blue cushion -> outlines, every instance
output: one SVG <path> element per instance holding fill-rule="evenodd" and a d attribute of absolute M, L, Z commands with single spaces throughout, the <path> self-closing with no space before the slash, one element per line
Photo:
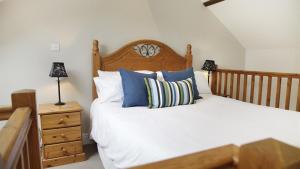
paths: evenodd
<path fill-rule="evenodd" d="M 188 68 L 188 69 L 181 71 L 170 72 L 168 71 L 162 71 L 163 76 L 166 81 L 176 81 L 185 80 L 189 78 L 192 78 L 194 94 L 194 99 L 200 99 L 199 93 L 197 87 L 195 79 L 194 71 L 193 68 Z"/>
<path fill-rule="evenodd" d="M 145 86 L 144 78 L 151 78 L 155 79 L 157 78 L 157 74 L 156 73 L 148 74 L 144 74 L 126 70 L 124 69 L 119 69 L 120 74 L 122 79 L 122 84 L 124 95 L 123 107 L 143 106 L 148 106 L 147 91 L 146 84 Z"/>

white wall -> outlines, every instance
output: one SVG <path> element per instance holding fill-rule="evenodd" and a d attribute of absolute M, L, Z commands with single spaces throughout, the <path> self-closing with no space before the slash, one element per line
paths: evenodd
<path fill-rule="evenodd" d="M 246 60 L 245 69 L 250 70 L 270 71 L 275 72 L 299 73 L 300 73 L 300 47 L 298 48 L 284 48 L 268 49 L 246 50 Z M 296 110 L 296 106 L 298 86 L 299 80 L 295 79 L 292 82 L 291 106 L 291 110 Z M 287 82 L 287 79 L 283 79 L 282 83 L 281 102 L 281 108 L 284 108 Z M 274 92 L 271 101 L 271 105 L 275 106 L 276 79 L 273 79 L 272 87 Z M 264 93 L 263 97 L 266 98 L 266 93 Z"/>
<path fill-rule="evenodd" d="M 281 72 L 300 73 L 300 47 L 298 48 L 287 48 L 265 49 L 260 49 L 246 50 L 246 60 L 245 65 L 246 69 L 253 70 L 270 71 Z"/>
<path fill-rule="evenodd" d="M 300 41 L 300 0 L 272 0 L 272 2 L 268 1 L 254 0 L 231 0 L 229 1 L 225 1 L 209 7 L 210 11 L 224 24 L 241 43 L 245 47 L 246 51 L 245 69 L 268 71 L 291 72 L 299 73 L 300 69 L 299 61 Z"/>
<path fill-rule="evenodd" d="M 21 0 L 10 0 L 0 3 L 0 65 L 1 69 L 0 92 L 1 96 L 0 100 L 0 104 L 9 104 L 11 91 L 24 88 L 32 88 L 37 89 L 38 103 L 53 102 L 57 102 L 57 83 L 55 79 L 48 77 L 50 70 L 53 61 L 64 61 L 65 65 L 70 77 L 63 81 L 62 86 L 62 97 L 63 101 L 72 100 L 77 100 L 84 107 L 85 113 L 85 123 L 88 124 L 88 114 L 91 101 L 91 51 L 93 39 L 98 39 L 103 42 L 102 51 L 111 51 L 116 49 L 123 44 L 133 39 L 146 38 L 158 38 L 158 31 L 153 21 L 147 1 L 137 0 L 90 0 L 86 1 L 76 0 L 29 0 L 25 1 Z M 53 57 L 57 55 L 50 51 L 50 44 L 57 41 L 61 41 L 61 51 L 58 57 Z M 84 125 L 84 130 L 88 131 L 88 125 Z"/>
<path fill-rule="evenodd" d="M 225 1 L 209 7 L 210 11 L 225 25 L 246 49 L 245 69 L 250 70 L 282 72 L 300 73 L 300 18 L 299 20 L 300 12 L 300 0 L 274 0 L 270 1 L 254 0 L 231 0 L 229 1 Z M 293 86 L 292 91 L 293 94 L 292 99 L 292 107 L 295 107 L 295 96 L 297 91 L 295 86 Z M 284 100 L 285 92 L 282 92 L 282 100 Z M 298 81 L 294 81 L 294 85 L 297 85 Z M 274 100 L 271 100 L 272 104 L 274 104 Z M 283 84 L 287 83 L 283 80 Z M 274 84 L 273 87 L 277 87 Z"/>
<path fill-rule="evenodd" d="M 209 8 L 217 17 L 234 35 L 246 49 L 267 49 L 299 47 L 300 41 L 300 18 L 299 20 L 300 12 L 300 0 L 229 0 L 220 3 Z"/>
<path fill-rule="evenodd" d="M 205 58 L 214 58 L 221 67 L 233 67 L 240 68 L 244 66 L 244 49 L 217 19 L 205 8 L 197 0 L 185 1 L 178 0 L 174 1 L 168 0 L 164 1 L 152 0 L 66 0 L 7 0 L 0 3 L 0 78 L 0 104 L 9 104 L 10 93 L 14 90 L 25 88 L 37 88 L 38 103 L 57 102 L 57 85 L 55 79 L 51 79 L 48 75 L 53 61 L 64 61 L 70 77 L 62 81 L 62 95 L 63 101 L 78 100 L 84 109 L 84 131 L 88 133 L 89 115 L 89 109 L 91 102 L 91 48 L 93 39 L 99 39 L 102 44 L 101 49 L 104 53 L 111 52 L 129 41 L 144 38 L 156 39 L 165 41 L 181 53 L 185 52 L 186 43 L 192 43 L 194 47 L 194 63 L 198 70 Z M 61 41 L 61 52 L 57 55 L 49 50 L 51 42 Z"/>
<path fill-rule="evenodd" d="M 164 39 L 170 45 L 174 46 L 182 52 L 186 49 L 182 48 L 185 44 L 190 43 L 193 45 L 194 67 L 199 70 L 205 59 L 214 59 L 219 66 L 225 68 L 240 69 L 244 68 L 244 58 L 245 52 L 244 48 L 227 29 L 208 9 L 203 6 L 201 1 L 197 0 L 191 0 L 187 1 L 179 0 L 149 0 L 149 4 L 156 24 L 159 30 L 162 39 Z"/>

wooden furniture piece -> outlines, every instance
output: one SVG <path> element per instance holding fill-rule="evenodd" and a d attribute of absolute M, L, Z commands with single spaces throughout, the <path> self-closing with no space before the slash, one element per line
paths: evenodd
<path fill-rule="evenodd" d="M 132 169 L 157 169 L 161 168 L 166 169 L 179 169 L 177 168 L 184 169 L 216 169 L 214 168 L 223 169 L 228 169 L 235 165 L 234 156 L 235 158 L 238 154 L 238 150 L 239 150 L 238 146 L 234 145 L 228 145 L 216 148 L 215 148 L 197 153 L 192 154 L 179 157 L 158 162 L 153 163 L 140 166 L 131 168 Z"/>
<path fill-rule="evenodd" d="M 293 82 L 298 81 L 297 92 L 297 102 L 295 110 L 300 112 L 300 74 L 288 73 L 267 72 L 255 71 L 234 70 L 224 69 L 219 69 L 213 73 L 211 87 L 213 94 L 223 96 L 228 95 L 232 98 L 246 102 L 254 103 L 255 97 L 255 92 L 258 91 L 257 100 L 257 104 L 262 106 L 263 93 L 266 93 L 266 106 L 271 106 L 271 97 L 273 92 L 276 92 L 275 99 L 275 107 L 280 108 L 281 97 L 282 89 L 282 82 L 285 78 L 287 81 L 286 87 L 285 104 L 285 109 L 290 111 L 291 107 L 291 91 Z M 272 88 L 272 83 L 275 78 L 276 80 L 276 88 Z M 266 88 L 263 87 L 265 82 L 267 84 Z M 258 86 L 256 86 L 256 80 L 258 80 Z M 250 94 L 248 91 L 250 88 Z"/>
<path fill-rule="evenodd" d="M 238 169 L 296 169 L 300 168 L 300 149 L 289 145 L 274 139 L 268 139 L 264 140 L 246 144 L 241 146 L 239 152 L 239 156 Z"/>
<path fill-rule="evenodd" d="M 115 71 L 122 67 L 131 70 L 148 70 L 152 71 L 167 70 L 173 71 L 185 69 L 192 66 L 192 56 L 191 45 L 187 45 L 187 51 L 185 56 L 181 56 L 165 44 L 154 40 L 140 40 L 129 43 L 115 52 L 106 56 L 102 57 L 99 50 L 99 42 L 95 39 L 93 43 L 92 62 L 92 76 L 94 77 L 98 76 L 98 70 L 111 71 Z M 219 69 L 213 73 L 211 86 L 213 94 L 216 94 L 222 96 L 227 96 L 241 100 L 247 101 L 248 76 L 251 76 L 251 91 L 250 102 L 254 103 L 255 76 L 259 76 L 259 104 L 262 100 L 263 78 L 268 76 L 267 100 L 267 104 L 270 105 L 272 77 L 278 77 L 277 83 L 280 87 L 282 78 L 288 78 L 286 101 L 286 109 L 289 109 L 290 102 L 292 79 L 300 79 L 300 74 L 275 73 L 267 72 L 245 71 L 229 70 Z M 237 169 L 239 158 L 238 151 L 248 147 L 249 145 L 240 147 L 242 148 L 240 149 L 233 145 L 230 145 L 210 150 L 186 156 L 133 168 L 136 169 L 162 168 L 171 169 L 180 167 L 184 169 L 199 169 L 212 167 L 215 168 L 232 168 Z M 276 151 L 283 152 L 276 155 L 284 155 L 289 160 L 289 155 L 293 155 L 293 153 L 288 153 L 284 154 L 285 149 L 280 149 L 276 146 L 271 149 L 264 150 L 266 154 L 273 153 Z M 277 86 L 276 104 L 279 105 L 281 88 Z M 297 110 L 300 111 L 300 84 L 299 82 L 298 93 Z M 94 83 L 93 84 L 92 90 L 94 100 L 97 96 L 97 95 Z M 245 167 L 239 167 L 238 169 L 255 169 L 245 165 Z M 242 83 L 245 86 L 242 91 L 240 87 Z M 290 169 L 289 164 L 286 168 L 283 167 L 279 169 Z M 241 76 L 245 76 L 244 81 L 241 80 Z M 300 149 L 294 148 L 292 149 L 298 152 Z M 244 156 L 242 152 L 241 157 L 241 161 Z M 233 85 L 236 79 L 237 85 Z M 234 97 L 234 91 L 236 91 L 236 96 Z M 243 95 L 241 98 L 240 95 L 243 91 Z M 269 168 L 259 168 L 262 169 L 271 169 Z M 278 157 L 278 159 L 283 159 L 282 157 Z M 296 169 L 299 166 L 295 164 Z M 158 46 L 160 50 L 156 50 Z M 260 162 L 253 161 L 258 164 Z M 277 165 L 284 166 L 279 164 Z"/>
<path fill-rule="evenodd" d="M 8 118 L 12 115 L 13 111 L 12 107 L 10 106 L 0 106 L 0 120 L 5 120 L 10 119 Z"/>
<path fill-rule="evenodd" d="M 43 147 L 43 158 L 42 162 L 44 167 L 49 167 L 61 165 L 85 160 L 85 154 L 83 151 L 82 141 L 81 124 L 81 109 L 80 105 L 76 102 L 69 102 L 64 105 L 58 106 L 51 104 L 44 104 L 40 105 L 39 112 L 40 117 L 41 121 L 42 137 Z"/>
<path fill-rule="evenodd" d="M 0 131 L 0 169 L 42 169 L 41 163 L 39 143 L 38 130 L 37 122 L 36 99 L 35 90 L 22 90 L 12 93 L 11 98 L 12 102 L 12 106 L 4 107 L 5 106 L 0 107 L 0 115 L 1 119 L 8 119 L 5 125 Z"/>
<path fill-rule="evenodd" d="M 98 76 L 98 70 L 111 71 L 116 71 L 120 68 L 124 68 L 130 70 L 148 70 L 152 71 L 167 70 L 174 71 L 178 70 L 182 70 L 189 67 L 192 67 L 192 57 L 191 44 L 187 45 L 187 51 L 184 57 L 176 53 L 175 51 L 165 44 L 161 42 L 153 40 L 140 40 L 129 43 L 115 52 L 111 54 L 104 56 L 100 55 L 98 39 L 93 41 L 92 63 L 93 67 L 92 72 L 92 76 L 94 77 Z M 96 89 L 93 81 L 92 94 L 93 92 L 93 100 L 97 97 Z"/>
<path fill-rule="evenodd" d="M 153 40 L 140 40 L 129 43 L 115 52 L 106 56 L 102 57 L 99 50 L 99 44 L 98 40 L 94 40 L 93 45 L 92 59 L 93 67 L 92 71 L 93 77 L 99 76 L 97 70 L 111 71 L 115 71 L 122 67 L 131 70 L 149 70 L 153 71 L 166 70 L 175 71 L 184 69 L 192 66 L 192 47 L 189 43 L 185 56 L 181 56 L 164 43 Z M 216 70 L 218 71 L 213 72 L 211 86 L 213 94 L 223 96 L 228 96 L 235 99 L 254 103 L 255 99 L 255 90 L 258 90 L 257 104 L 262 105 L 263 93 L 266 88 L 266 106 L 271 106 L 272 86 L 272 81 L 275 77 L 277 79 L 276 86 L 276 99 L 275 107 L 278 108 L 280 107 L 282 88 L 282 81 L 287 78 L 287 83 L 285 99 L 285 109 L 290 110 L 291 108 L 291 94 L 292 84 L 295 80 L 299 81 L 298 86 L 296 111 L 300 111 L 300 74 L 267 72 L 221 69 Z M 156 55 L 147 57 L 141 55 L 141 53 L 136 51 L 137 48 L 140 49 L 141 45 L 146 49 L 146 53 L 154 49 L 146 46 L 149 45 L 156 45 L 160 50 Z M 93 84 L 92 91 L 94 100 L 97 96 L 97 95 L 94 83 Z M 257 76 L 259 83 L 257 87 L 256 86 Z M 267 83 L 267 87 L 264 88 L 264 83 Z M 250 94 L 248 94 L 248 89 L 250 89 Z"/>
<path fill-rule="evenodd" d="M 186 169 L 249 169 L 296 169 L 300 168 L 300 149 L 281 142 L 273 139 L 267 139 L 265 140 L 259 141 L 243 145 L 240 147 L 233 145 L 228 145 L 217 148 L 212 149 L 197 153 L 175 158 L 153 163 L 131 168 L 132 169 L 154 169 L 158 168 L 171 169 L 175 169 L 179 168 Z"/>
<path fill-rule="evenodd" d="M 202 4 L 206 7 L 216 4 L 225 0 L 209 0 L 205 2 Z"/>

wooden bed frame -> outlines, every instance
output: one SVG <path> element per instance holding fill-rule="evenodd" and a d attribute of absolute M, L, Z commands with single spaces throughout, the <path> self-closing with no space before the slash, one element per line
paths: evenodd
<path fill-rule="evenodd" d="M 94 40 L 93 45 L 92 62 L 93 68 L 92 72 L 94 77 L 98 76 L 97 70 L 115 71 L 120 68 L 124 68 L 130 70 L 148 70 L 152 71 L 167 70 L 173 70 L 171 71 L 181 70 L 192 66 L 192 57 L 191 44 L 187 45 L 187 51 L 184 57 L 176 53 L 175 51 L 165 44 L 161 42 L 153 40 L 140 40 L 129 43 L 115 52 L 111 54 L 104 56 L 104 57 L 100 55 L 99 44 L 98 40 Z M 154 45 L 160 48 L 160 52 L 157 55 L 149 57 L 144 57 L 133 49 L 139 45 L 143 45 L 147 47 L 147 45 Z M 93 100 L 97 97 L 95 86 L 93 81 L 92 94 L 93 92 Z"/>
<path fill-rule="evenodd" d="M 234 145 L 228 145 L 198 153 L 137 167 L 133 169 L 149 169 L 156 168 L 177 169 L 179 165 L 183 169 L 205 169 L 209 168 L 230 169 L 256 169 L 260 167 L 262 169 L 286 169 L 294 167 L 300 168 L 300 149 L 290 146 L 273 139 L 268 139 L 262 141 L 249 144 L 238 147 Z M 104 57 L 100 56 L 99 46 L 99 42 L 95 39 L 93 43 L 92 63 L 93 67 L 92 69 L 93 77 L 98 77 L 98 70 L 115 71 L 122 67 L 131 70 L 148 70 L 152 71 L 167 70 L 173 71 L 185 69 L 192 66 L 192 57 L 191 44 L 187 45 L 187 51 L 185 56 L 181 56 L 165 44 L 154 40 L 140 40 L 129 43 L 115 52 Z M 247 78 L 244 79 L 243 97 L 240 97 L 240 88 L 241 78 L 242 74 L 246 77 L 251 76 L 251 91 L 250 102 L 254 102 L 255 76 L 260 76 L 259 89 L 259 102 L 261 105 L 262 95 L 262 91 L 263 77 L 268 77 L 267 100 L 267 105 L 270 105 L 271 89 L 272 77 L 278 77 L 277 85 L 280 86 L 282 78 L 288 78 L 288 84 L 286 98 L 286 109 L 289 109 L 292 80 L 293 78 L 300 79 L 300 75 L 296 74 L 261 72 L 217 69 L 217 71 L 213 73 L 211 86 L 213 94 L 222 96 L 227 95 L 232 98 L 247 101 Z M 145 46 L 145 50 L 157 47 L 161 49 L 151 56 L 145 56 L 136 50 L 140 45 Z M 280 95 L 281 88 L 277 87 L 276 103 L 276 107 L 279 107 Z M 299 83 L 298 92 L 297 111 L 300 111 L 300 85 Z M 95 86 L 93 82 L 92 92 L 94 100 L 97 96 Z M 237 79 L 237 85 L 234 85 L 234 79 Z M 221 82 L 224 75 L 225 77 L 224 83 Z M 279 160 L 274 164 L 273 159 Z M 228 79 L 230 75 L 230 87 L 228 81 Z M 236 97 L 232 94 L 236 91 Z"/>
<path fill-rule="evenodd" d="M 300 168 L 300 149 L 286 144 L 277 140 L 271 139 L 267 139 L 245 144 L 239 147 L 234 145 L 228 145 L 196 153 L 162 161 L 144 165 L 138 166 L 130 169 L 156 169 L 160 168 L 167 169 L 176 169 L 180 168 L 185 169 L 296 169 Z"/>
<path fill-rule="evenodd" d="M 34 90 L 23 90 L 12 93 L 11 98 L 12 102 L 12 106 L 0 107 L 0 120 L 8 120 L 5 125 L 0 131 L 0 169 L 41 169 L 41 157 L 39 145 L 39 141 L 37 121 L 37 117 L 36 98 Z"/>
<path fill-rule="evenodd" d="M 277 93 L 276 94 L 276 98 L 274 98 L 276 108 L 282 108 L 280 107 L 282 88 L 282 82 L 285 78 L 287 80 L 286 89 L 286 93 L 284 102 L 285 104 L 284 108 L 287 110 L 291 109 L 300 112 L 300 74 L 290 73 L 267 72 L 255 71 L 234 70 L 224 69 L 219 69 L 213 73 L 212 78 L 212 83 L 211 87 L 213 94 L 221 96 L 225 96 L 246 102 L 254 103 L 254 100 L 257 100 L 256 104 L 262 105 L 263 95 L 265 89 L 267 94 L 265 98 L 266 106 L 271 106 L 271 97 L 273 92 Z M 297 94 L 297 100 L 296 107 L 291 107 L 291 99 L 292 85 L 293 81 L 298 81 Z M 272 88 L 272 81 L 276 79 L 276 88 Z M 264 79 L 267 80 L 267 86 L 266 88 L 263 87 L 264 83 Z M 256 81 L 258 78 L 258 86 L 256 86 Z M 257 89 L 258 94 L 256 95 L 254 94 Z M 250 85 L 250 94 L 248 88 Z"/>
<path fill-rule="evenodd" d="M 291 109 L 300 112 L 300 74 L 290 73 L 267 72 L 251 71 L 237 70 L 223 69 L 219 69 L 213 73 L 211 87 L 213 94 L 237 99 L 246 102 L 254 103 L 256 99 L 258 105 L 262 105 L 263 95 L 266 89 L 266 106 L 271 106 L 271 97 L 273 92 L 276 92 L 275 108 L 280 108 L 282 88 L 282 81 L 287 78 L 287 83 L 285 101 L 285 105 L 284 107 L 287 111 Z M 192 66 L 192 62 L 193 58 L 192 53 L 192 46 L 188 44 L 185 56 L 181 56 L 168 46 L 161 42 L 153 40 L 140 40 L 129 43 L 115 52 L 105 56 L 100 55 L 99 44 L 98 40 L 94 40 L 93 45 L 92 63 L 93 67 L 93 77 L 98 76 L 97 70 L 115 71 L 121 68 L 125 68 L 129 70 L 152 70 L 150 71 L 168 70 L 175 71 L 184 69 Z M 152 57 L 144 57 L 133 49 L 140 44 L 147 45 L 156 45 L 160 48 L 160 52 L 156 55 Z M 293 80 L 299 80 L 298 87 L 296 108 L 291 107 L 291 92 Z M 94 82 L 92 86 L 93 99 L 97 98 L 97 95 Z M 273 79 L 277 79 L 276 86 L 276 91 L 273 91 L 272 84 Z M 263 87 L 265 77 L 267 80 L 267 88 Z M 259 83 L 256 87 L 256 82 L 257 76 L 259 79 Z M 254 95 L 256 90 L 258 90 L 258 95 Z M 247 91 L 250 85 L 250 93 Z"/>

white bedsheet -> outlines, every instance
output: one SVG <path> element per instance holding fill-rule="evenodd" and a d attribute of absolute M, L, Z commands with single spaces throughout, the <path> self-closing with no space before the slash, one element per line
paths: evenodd
<path fill-rule="evenodd" d="M 300 147 L 300 113 L 250 104 L 231 99 L 210 95 L 192 105 L 158 109 L 149 109 L 145 107 L 122 108 L 120 103 L 98 103 L 98 99 L 94 101 L 91 108 L 91 113 L 92 127 L 91 136 L 103 150 L 106 156 L 111 159 L 114 165 L 118 168 L 126 168 L 151 162 L 157 161 L 204 150 L 215 147 L 232 143 L 239 145 L 249 142 L 271 137 L 283 141 L 292 145 Z"/>

